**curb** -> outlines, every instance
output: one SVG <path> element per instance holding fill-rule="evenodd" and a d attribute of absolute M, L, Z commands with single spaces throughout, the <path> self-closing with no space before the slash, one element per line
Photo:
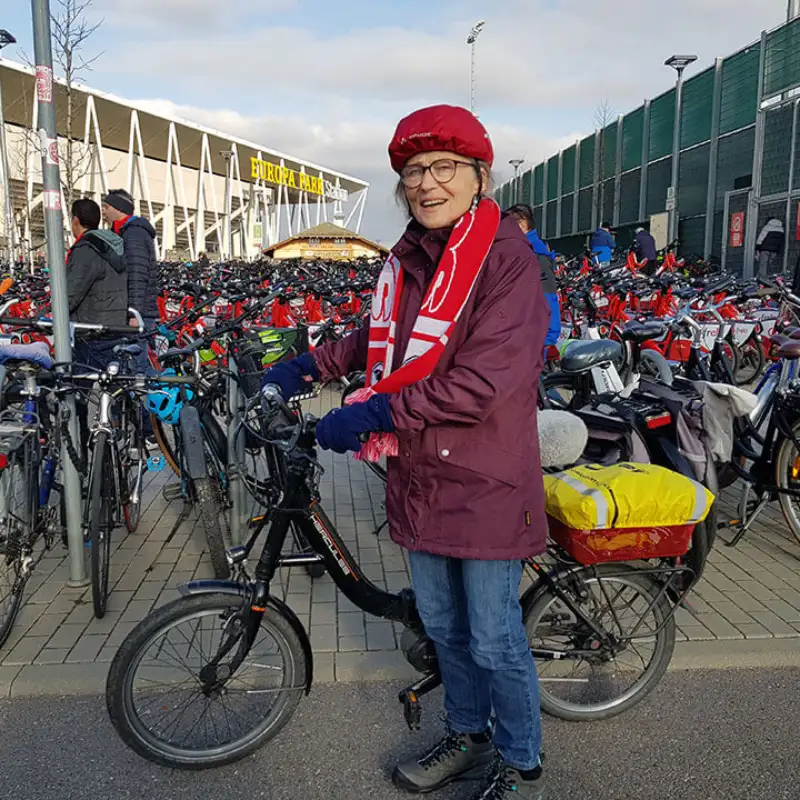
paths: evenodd
<path fill-rule="evenodd" d="M 800 667 L 800 636 L 786 639 L 678 641 L 668 671 L 716 670 Z M 51 696 L 104 696 L 109 663 L 104 661 L 79 664 L 55 664 L 0 667 L 0 699 Z M 315 683 L 322 684 L 415 680 L 420 676 L 405 660 L 399 650 L 387 651 L 359 651 L 315 654 Z"/>

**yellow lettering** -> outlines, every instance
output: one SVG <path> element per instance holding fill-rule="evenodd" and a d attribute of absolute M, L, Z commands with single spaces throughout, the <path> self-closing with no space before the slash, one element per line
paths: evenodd
<path fill-rule="evenodd" d="M 258 178 L 259 164 L 259 160 L 255 157 L 251 157 L 251 176 L 254 180 Z"/>
<path fill-rule="evenodd" d="M 263 182 L 264 180 L 265 182 L 267 173 L 266 166 L 267 166 L 265 162 L 261 160 L 260 165 L 260 177 Z"/>
<path fill-rule="evenodd" d="M 299 187 L 301 191 L 308 192 L 309 190 L 309 182 L 307 174 L 300 172 L 298 178 L 299 176 Z"/>
<path fill-rule="evenodd" d="M 267 170 L 267 176 L 266 180 L 273 183 L 276 182 L 274 174 L 275 167 L 276 166 L 269 162 L 266 162 Z"/>
<path fill-rule="evenodd" d="M 296 174 L 294 170 L 288 169 L 288 186 L 292 188 L 297 188 L 295 178 Z"/>

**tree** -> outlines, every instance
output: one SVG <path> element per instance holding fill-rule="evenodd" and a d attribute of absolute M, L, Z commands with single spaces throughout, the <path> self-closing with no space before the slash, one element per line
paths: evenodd
<path fill-rule="evenodd" d="M 100 54 L 85 59 L 83 52 L 87 40 L 98 30 L 103 20 L 91 24 L 86 15 L 93 0 L 56 0 L 56 9 L 51 15 L 52 33 L 55 59 L 61 69 L 65 83 L 66 103 L 66 124 L 64 141 L 60 154 L 62 164 L 61 177 L 66 207 L 71 207 L 78 184 L 92 168 L 92 156 L 81 142 L 75 142 L 73 135 L 75 119 L 75 84 L 91 67 Z"/>
<path fill-rule="evenodd" d="M 605 182 L 606 178 L 605 159 L 605 131 L 616 115 L 608 99 L 606 98 L 596 106 L 594 119 L 596 128 L 598 130 L 597 137 L 598 159 L 598 183 L 599 191 L 597 197 L 597 213 L 598 221 L 602 223 L 605 195 Z"/>

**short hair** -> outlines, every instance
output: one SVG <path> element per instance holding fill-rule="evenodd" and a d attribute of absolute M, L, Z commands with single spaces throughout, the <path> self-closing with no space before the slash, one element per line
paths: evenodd
<path fill-rule="evenodd" d="M 82 227 L 89 230 L 93 230 L 99 228 L 101 217 L 101 213 L 100 208 L 96 202 L 89 198 L 79 198 L 73 202 L 71 210 L 72 217 L 76 218 Z"/>
<path fill-rule="evenodd" d="M 611 229 L 612 228 L 612 224 L 606 221 L 605 221 L 601 223 L 601 228 Z"/>
<path fill-rule="evenodd" d="M 519 220 L 524 220 L 527 224 L 528 229 L 532 230 L 536 227 L 535 225 L 533 211 L 529 205 L 522 203 L 518 203 L 507 209 L 507 213 Z"/>

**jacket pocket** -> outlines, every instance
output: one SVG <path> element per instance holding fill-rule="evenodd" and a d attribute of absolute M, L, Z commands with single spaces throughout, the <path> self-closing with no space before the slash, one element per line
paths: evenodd
<path fill-rule="evenodd" d="M 435 438 L 437 463 L 442 467 L 448 464 L 501 482 L 516 488 L 525 482 L 532 467 L 531 460 L 535 458 L 534 451 L 528 454 L 512 451 L 500 445 L 495 441 L 476 435 L 467 429 L 438 429 Z"/>

